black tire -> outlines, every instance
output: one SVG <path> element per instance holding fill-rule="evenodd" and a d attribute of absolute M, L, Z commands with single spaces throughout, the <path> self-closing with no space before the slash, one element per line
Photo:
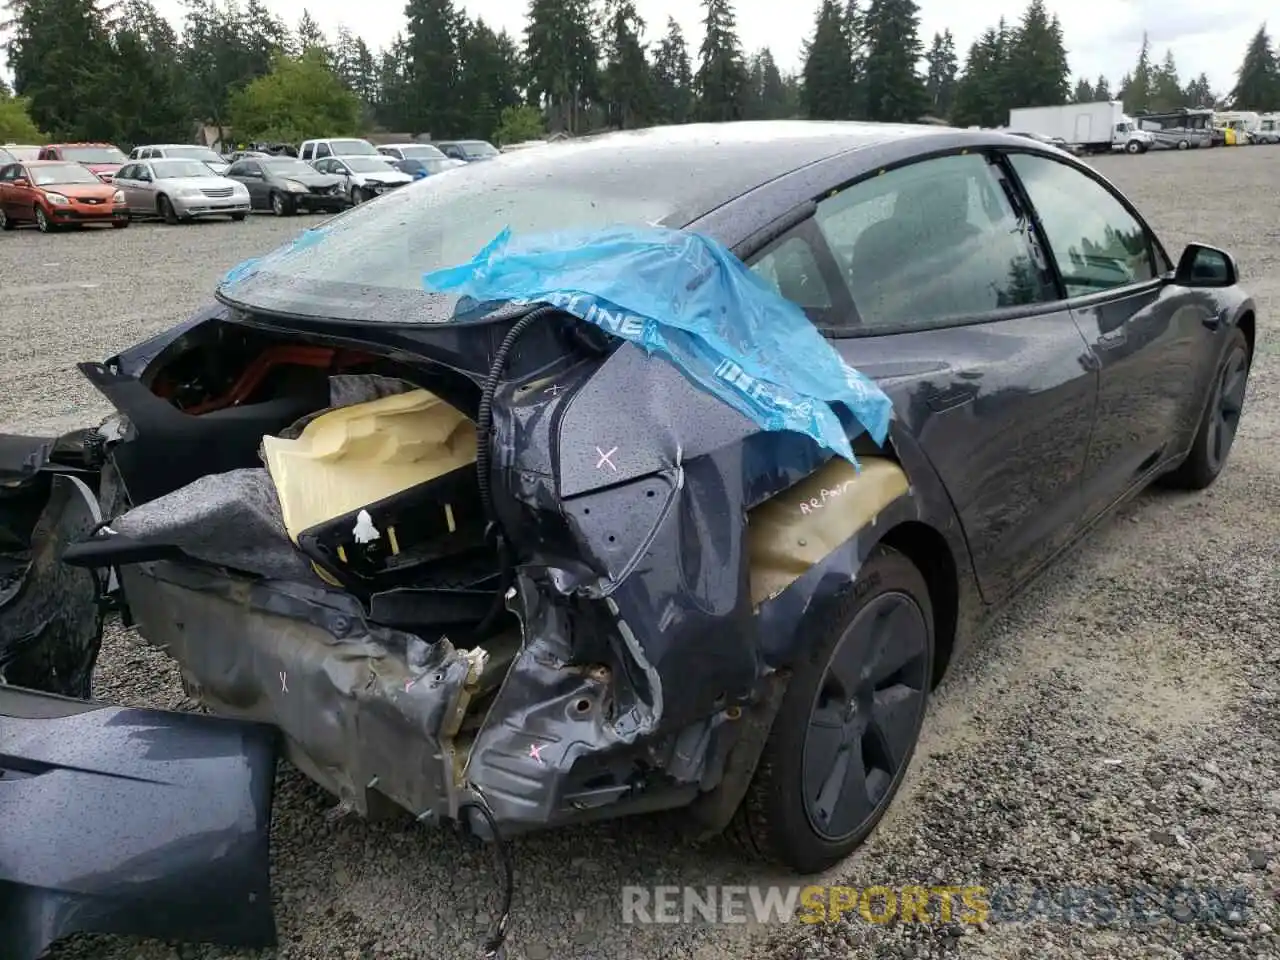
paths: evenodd
<path fill-rule="evenodd" d="M 1190 145 L 1188 141 L 1184 139 L 1178 142 L 1177 147 L 1178 150 L 1185 150 L 1189 149 Z"/>
<path fill-rule="evenodd" d="M 1243 409 L 1251 361 L 1247 339 L 1239 327 L 1233 328 L 1224 359 L 1215 373 L 1210 395 L 1190 451 L 1182 463 L 1160 479 L 1161 486 L 1188 491 L 1202 490 L 1213 484 L 1224 468 L 1230 453 Z"/>
<path fill-rule="evenodd" d="M 45 233 L 50 233 L 55 231 L 56 227 L 48 217 L 43 208 L 37 205 L 35 208 L 35 222 L 40 232 Z"/>
<path fill-rule="evenodd" d="M 175 210 L 171 202 L 167 196 L 160 195 L 157 200 L 157 210 L 158 214 L 165 223 L 171 225 L 177 224 L 179 220 Z"/>
<path fill-rule="evenodd" d="M 240 213 L 235 213 L 231 215 L 231 220 L 234 222 L 243 222 L 246 218 L 246 214 L 242 212 Z"/>
<path fill-rule="evenodd" d="M 272 191 L 269 197 L 269 204 L 274 215 L 279 217 L 290 216 L 294 214 L 296 209 L 292 199 L 277 191 Z"/>
<path fill-rule="evenodd" d="M 814 642 L 797 662 L 752 781 L 728 832 L 747 855 L 805 874 L 820 873 L 847 857 L 867 838 L 891 804 L 915 750 L 931 690 L 934 642 L 932 605 L 923 575 L 902 553 L 881 545 L 866 560 L 853 584 L 812 620 L 807 631 Z M 822 799 L 835 782 L 853 774 L 862 792 Z M 891 729 L 877 722 L 876 704 L 902 707 L 879 720 L 895 720 Z M 893 644 L 886 644 L 884 633 L 872 644 L 869 627 L 893 631 Z M 854 744 L 862 777 L 848 767 Z M 841 826 L 830 834 L 817 825 L 825 814 L 827 823 Z M 839 673 L 856 680 L 850 684 L 840 682 Z M 832 750 L 829 767 L 820 757 Z M 890 668 L 909 654 L 898 670 Z M 879 660 L 883 670 L 869 669 Z M 885 729 L 895 734 L 892 746 Z"/>
<path fill-rule="evenodd" d="M 124 229 L 130 226 L 130 221 L 126 219 L 121 221 L 112 221 L 112 229 Z"/>
<path fill-rule="evenodd" d="M 17 223 L 8 217 L 6 213 L 0 208 L 0 230 L 8 231 L 16 229 Z"/>
<path fill-rule="evenodd" d="M 1142 152 L 1142 145 L 1137 141 L 1131 141 L 1126 144 L 1126 151 L 1127 153 L 1136 155 Z"/>

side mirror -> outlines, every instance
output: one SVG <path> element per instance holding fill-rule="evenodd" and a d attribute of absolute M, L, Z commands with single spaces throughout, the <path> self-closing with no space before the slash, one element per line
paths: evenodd
<path fill-rule="evenodd" d="M 1217 248 L 1197 243 L 1191 243 L 1185 249 L 1180 259 L 1173 278 L 1175 283 L 1188 287 L 1212 288 L 1232 286 L 1238 282 L 1238 271 L 1234 259 L 1229 253 Z"/>

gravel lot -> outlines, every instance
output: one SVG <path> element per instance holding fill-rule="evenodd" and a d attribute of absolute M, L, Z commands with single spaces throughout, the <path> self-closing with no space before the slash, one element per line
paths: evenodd
<path fill-rule="evenodd" d="M 619 885 L 768 883 L 747 873 L 720 842 L 696 848 L 677 840 L 678 818 L 659 818 L 531 837 L 516 844 L 517 893 L 508 955 L 514 958 L 680 958 L 718 960 L 866 957 L 1280 957 L 1280 486 L 1275 479 L 1280 450 L 1279 226 L 1280 151 L 1261 148 L 1103 158 L 1097 165 L 1135 197 L 1175 255 L 1196 238 L 1236 251 L 1260 309 L 1259 340 L 1243 426 L 1225 476 L 1202 496 L 1147 493 L 1032 589 L 954 670 L 937 696 L 907 786 L 872 841 L 830 878 L 853 885 L 1106 886 L 1122 900 L 1136 889 L 1183 890 L 1172 918 L 1144 924 L 990 923 L 984 929 L 943 924 L 873 925 L 860 919 L 826 928 L 621 924 Z M 104 357 L 166 327 L 203 301 L 225 269 L 278 245 L 315 218 L 246 221 L 44 236 L 27 229 L 0 237 L 0 431 L 53 432 L 95 420 L 106 408 L 72 363 Z M 283 959 L 473 956 L 496 902 L 496 873 L 484 848 L 452 833 L 328 818 L 331 799 L 288 770 L 277 795 L 274 880 Z M 171 708 L 183 700 L 174 668 L 130 633 L 116 628 L 107 637 L 96 682 L 100 699 Z M 51 957 L 109 960 L 249 956 L 227 951 L 108 938 L 78 938 L 55 947 Z M 1246 889 L 1252 902 L 1223 922 L 1196 917 L 1197 895 L 1204 887 Z"/>

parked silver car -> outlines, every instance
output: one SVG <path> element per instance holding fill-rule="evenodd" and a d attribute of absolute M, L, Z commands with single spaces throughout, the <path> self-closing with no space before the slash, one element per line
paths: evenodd
<path fill-rule="evenodd" d="M 228 216 L 237 221 L 244 220 L 250 209 L 249 192 L 242 183 L 215 174 L 203 163 L 197 160 L 160 159 L 149 161 L 132 161 L 121 168 L 115 176 L 115 183 L 124 193 L 132 217 L 158 216 L 169 224 L 211 216 Z"/>

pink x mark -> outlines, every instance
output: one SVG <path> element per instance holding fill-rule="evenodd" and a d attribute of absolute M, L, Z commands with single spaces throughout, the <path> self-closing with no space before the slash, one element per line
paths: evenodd
<path fill-rule="evenodd" d="M 530 746 L 529 756 L 540 763 L 543 763 L 540 753 L 543 745 L 535 743 Z"/>

